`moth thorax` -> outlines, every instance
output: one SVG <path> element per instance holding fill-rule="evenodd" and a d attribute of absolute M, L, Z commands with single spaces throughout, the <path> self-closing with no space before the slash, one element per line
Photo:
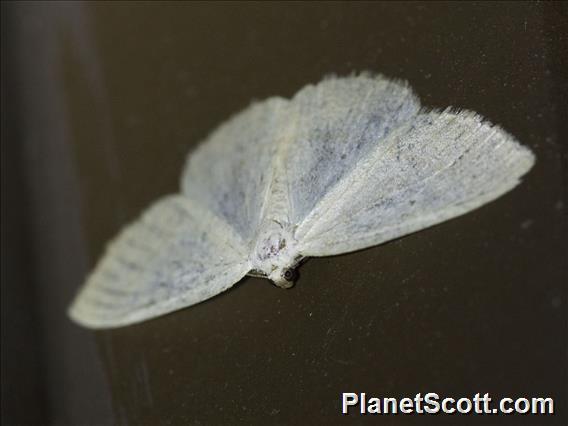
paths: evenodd
<path fill-rule="evenodd" d="M 262 272 L 278 286 L 288 288 L 294 283 L 290 281 L 290 277 L 286 277 L 286 271 L 295 265 L 295 246 L 293 236 L 283 227 L 277 226 L 262 234 L 258 238 L 253 258 L 251 259 L 253 268 Z"/>
<path fill-rule="evenodd" d="M 259 260 L 263 262 L 270 259 L 276 259 L 281 256 L 285 253 L 289 242 L 283 232 L 274 232 L 260 238 L 256 248 L 256 255 Z"/>

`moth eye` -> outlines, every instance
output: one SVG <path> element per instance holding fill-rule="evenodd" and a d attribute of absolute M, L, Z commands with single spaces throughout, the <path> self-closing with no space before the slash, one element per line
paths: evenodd
<path fill-rule="evenodd" d="M 294 281 L 297 275 L 295 270 L 293 269 L 287 269 L 285 270 L 284 270 L 282 275 L 285 280 L 290 281 Z"/>

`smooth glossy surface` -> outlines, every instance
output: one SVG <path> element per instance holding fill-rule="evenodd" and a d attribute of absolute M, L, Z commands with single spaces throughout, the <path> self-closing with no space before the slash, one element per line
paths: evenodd
<path fill-rule="evenodd" d="M 566 146 L 562 134 L 566 113 L 563 57 L 565 9 L 561 3 L 371 3 L 249 5 L 90 3 L 79 17 L 56 9 L 52 15 L 32 11 L 16 22 L 37 37 L 17 50 L 33 73 L 22 75 L 27 126 L 21 126 L 28 154 L 27 172 L 35 195 L 31 210 L 37 219 L 39 266 L 35 272 L 47 358 L 50 416 L 72 425 L 104 418 L 103 400 L 111 395 L 113 424 L 343 423 L 380 420 L 390 424 L 430 424 L 433 418 L 388 417 L 379 419 L 340 415 L 340 392 L 348 391 L 407 397 L 424 390 L 457 397 L 486 391 L 496 396 L 554 396 L 559 414 L 550 417 L 500 416 L 490 420 L 498 424 L 566 424 L 566 375 L 565 196 L 560 157 Z M 492 118 L 534 151 L 539 161 L 521 186 L 484 209 L 386 245 L 351 254 L 307 261 L 295 289 L 283 293 L 262 279 L 250 278 L 215 300 L 136 326 L 96 333 L 99 348 L 85 346 L 90 336 L 65 319 L 65 309 L 88 270 L 102 252 L 105 242 L 159 195 L 175 191 L 187 151 L 221 121 L 247 104 L 253 92 L 259 100 L 278 92 L 289 97 L 301 86 L 329 72 L 346 74 L 355 69 L 367 69 L 409 80 L 426 106 L 456 105 Z M 69 138 L 54 133 L 52 115 L 61 109 Z M 62 83 L 50 91 L 38 76 L 48 73 Z M 485 424 L 487 417 L 459 417 L 467 424 Z M 436 423 L 456 424 L 456 417 L 437 416 Z M 50 39 L 58 48 L 38 56 Z M 65 101 L 60 109 L 53 107 L 56 93 Z M 88 262 L 80 262 L 80 249 L 88 253 Z M 101 359 L 105 374 L 94 374 Z M 48 39 L 44 34 L 55 27 L 55 37 Z M 70 163 L 75 173 L 63 179 Z"/>

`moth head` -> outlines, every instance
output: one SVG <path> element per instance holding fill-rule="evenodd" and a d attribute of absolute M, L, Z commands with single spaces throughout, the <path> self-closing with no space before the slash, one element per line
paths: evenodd
<path fill-rule="evenodd" d="M 287 268 L 277 268 L 272 271 L 268 278 L 278 287 L 287 289 L 293 287 L 296 279 L 297 279 L 297 272 L 295 268 L 285 267 Z"/>

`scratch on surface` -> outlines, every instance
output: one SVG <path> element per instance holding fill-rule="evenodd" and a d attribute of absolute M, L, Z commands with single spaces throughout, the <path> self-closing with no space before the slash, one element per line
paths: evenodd
<path fill-rule="evenodd" d="M 341 315 L 328 329 L 326 333 L 326 336 L 322 345 L 323 358 L 329 358 L 335 361 L 334 359 L 327 355 L 329 348 L 331 344 L 335 339 L 337 335 L 337 329 L 345 322 L 348 312 L 348 306 L 345 306 Z"/>
<path fill-rule="evenodd" d="M 141 384 L 143 388 L 146 399 L 150 406 L 153 406 L 154 402 L 153 400 L 149 378 L 146 361 L 144 357 L 142 357 L 142 360 L 138 367 L 137 375 L 138 379 Z"/>
<path fill-rule="evenodd" d="M 328 358 L 335 362 L 336 362 L 343 365 L 354 365 L 355 363 L 351 361 L 348 361 L 342 360 L 338 358 L 330 356 L 328 356 Z"/>
<path fill-rule="evenodd" d="M 96 111 L 100 126 L 100 137 L 106 159 L 105 163 L 110 180 L 114 185 L 119 185 L 122 179 L 119 158 L 117 153 L 110 111 L 109 97 L 101 62 L 93 38 L 94 31 L 90 20 L 83 8 L 76 8 L 74 19 L 70 19 L 69 23 L 73 36 L 77 56 L 82 64 L 85 72 L 85 76 L 90 88 L 90 94 L 94 97 Z M 123 216 L 124 210 L 120 196 L 113 200 L 118 211 L 118 221 Z"/>

